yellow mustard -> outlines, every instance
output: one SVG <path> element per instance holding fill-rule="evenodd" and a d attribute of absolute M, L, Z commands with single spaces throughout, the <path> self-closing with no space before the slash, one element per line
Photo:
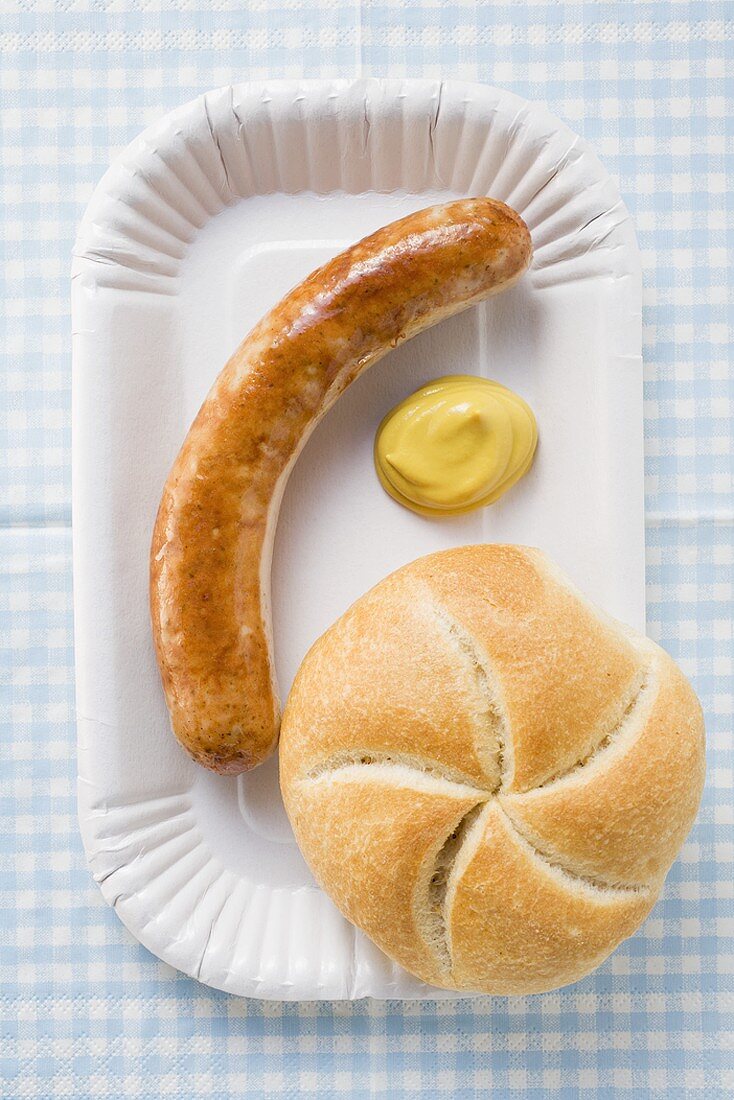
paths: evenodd
<path fill-rule="evenodd" d="M 533 412 L 521 397 L 497 382 L 470 375 L 454 375 L 441 378 L 419 389 L 389 412 L 378 428 L 375 441 L 374 456 L 377 474 L 385 490 L 400 503 L 417 512 L 428 515 L 464 513 L 494 502 L 523 476 L 531 466 L 537 443 L 537 426 Z"/>

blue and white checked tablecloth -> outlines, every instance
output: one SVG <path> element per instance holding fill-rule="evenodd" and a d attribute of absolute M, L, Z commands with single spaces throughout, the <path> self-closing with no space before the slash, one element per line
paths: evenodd
<path fill-rule="evenodd" d="M 721 1097 L 734 1095 L 734 886 L 731 620 L 734 517 L 732 506 L 731 248 L 734 141 L 734 7 L 720 2 L 588 2 L 453 0 L 183 0 L 4 0 L 0 5 L 4 234 L 0 499 L 2 803 L 0 950 L 2 954 L 2 1095 L 7 1098 L 317 1096 L 428 1097 Z M 638 227 L 645 271 L 644 322 L 649 628 L 694 679 L 708 716 L 709 774 L 700 817 L 649 921 L 597 974 L 565 991 L 538 997 L 438 1003 L 275 1004 L 233 999 L 183 978 L 135 943 L 103 902 L 85 867 L 76 824 L 70 513 L 70 253 L 78 219 L 108 160 L 142 128 L 169 109 L 211 87 L 253 77 L 359 75 L 449 76 L 495 83 L 547 104 L 594 145 L 618 181 Z"/>

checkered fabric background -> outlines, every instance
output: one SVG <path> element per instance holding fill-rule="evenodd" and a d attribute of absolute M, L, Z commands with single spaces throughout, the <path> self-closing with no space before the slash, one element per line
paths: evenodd
<path fill-rule="evenodd" d="M 734 890 L 731 620 L 733 551 L 731 306 L 732 162 L 734 155 L 734 5 L 714 2 L 590 2 L 451 0 L 193 0 L 67 0 L 0 2 L 3 247 L 0 518 L 2 734 L 0 913 L 4 1098 L 317 1096 L 544 1097 L 721 1097 L 734 1095 Z M 565 991 L 538 997 L 433 1003 L 274 1004 L 234 999 L 196 984 L 162 964 L 131 939 L 99 894 L 86 869 L 76 823 L 70 514 L 70 256 L 76 226 L 96 181 L 116 153 L 144 126 L 207 88 L 251 77 L 403 75 L 452 77 L 491 82 L 547 104 L 592 143 L 617 179 L 637 224 L 643 255 L 649 629 L 693 678 L 706 709 L 709 741 L 708 783 L 699 819 L 649 921 L 594 975 Z"/>

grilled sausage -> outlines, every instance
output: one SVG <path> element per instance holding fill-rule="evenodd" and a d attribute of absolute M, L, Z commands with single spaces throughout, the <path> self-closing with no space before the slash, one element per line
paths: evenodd
<path fill-rule="evenodd" d="M 174 733 L 196 761 L 220 773 L 236 774 L 262 763 L 277 745 L 279 709 L 273 662 L 269 588 L 272 544 L 281 498 L 290 469 L 312 429 L 350 382 L 402 340 L 514 284 L 531 261 L 531 240 L 523 220 L 502 202 L 477 197 L 428 208 L 391 223 L 329 261 L 296 287 L 255 326 L 222 370 L 193 423 L 166 482 L 154 530 L 151 553 L 151 613 L 157 657 Z"/>

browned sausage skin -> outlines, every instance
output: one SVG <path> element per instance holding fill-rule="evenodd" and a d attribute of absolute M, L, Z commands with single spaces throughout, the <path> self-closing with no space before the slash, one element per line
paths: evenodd
<path fill-rule="evenodd" d="M 193 423 L 166 482 L 154 530 L 151 552 L 151 613 L 157 657 L 174 733 L 196 761 L 220 773 L 236 774 L 260 764 L 276 746 L 279 727 L 279 706 L 273 668 L 269 599 L 271 548 L 279 506 L 288 472 L 313 427 L 351 381 L 403 339 L 512 285 L 530 264 L 531 240 L 522 218 L 504 204 L 487 198 L 474 198 L 428 208 L 390 224 L 351 247 L 311 274 L 255 326 L 222 370 Z"/>

